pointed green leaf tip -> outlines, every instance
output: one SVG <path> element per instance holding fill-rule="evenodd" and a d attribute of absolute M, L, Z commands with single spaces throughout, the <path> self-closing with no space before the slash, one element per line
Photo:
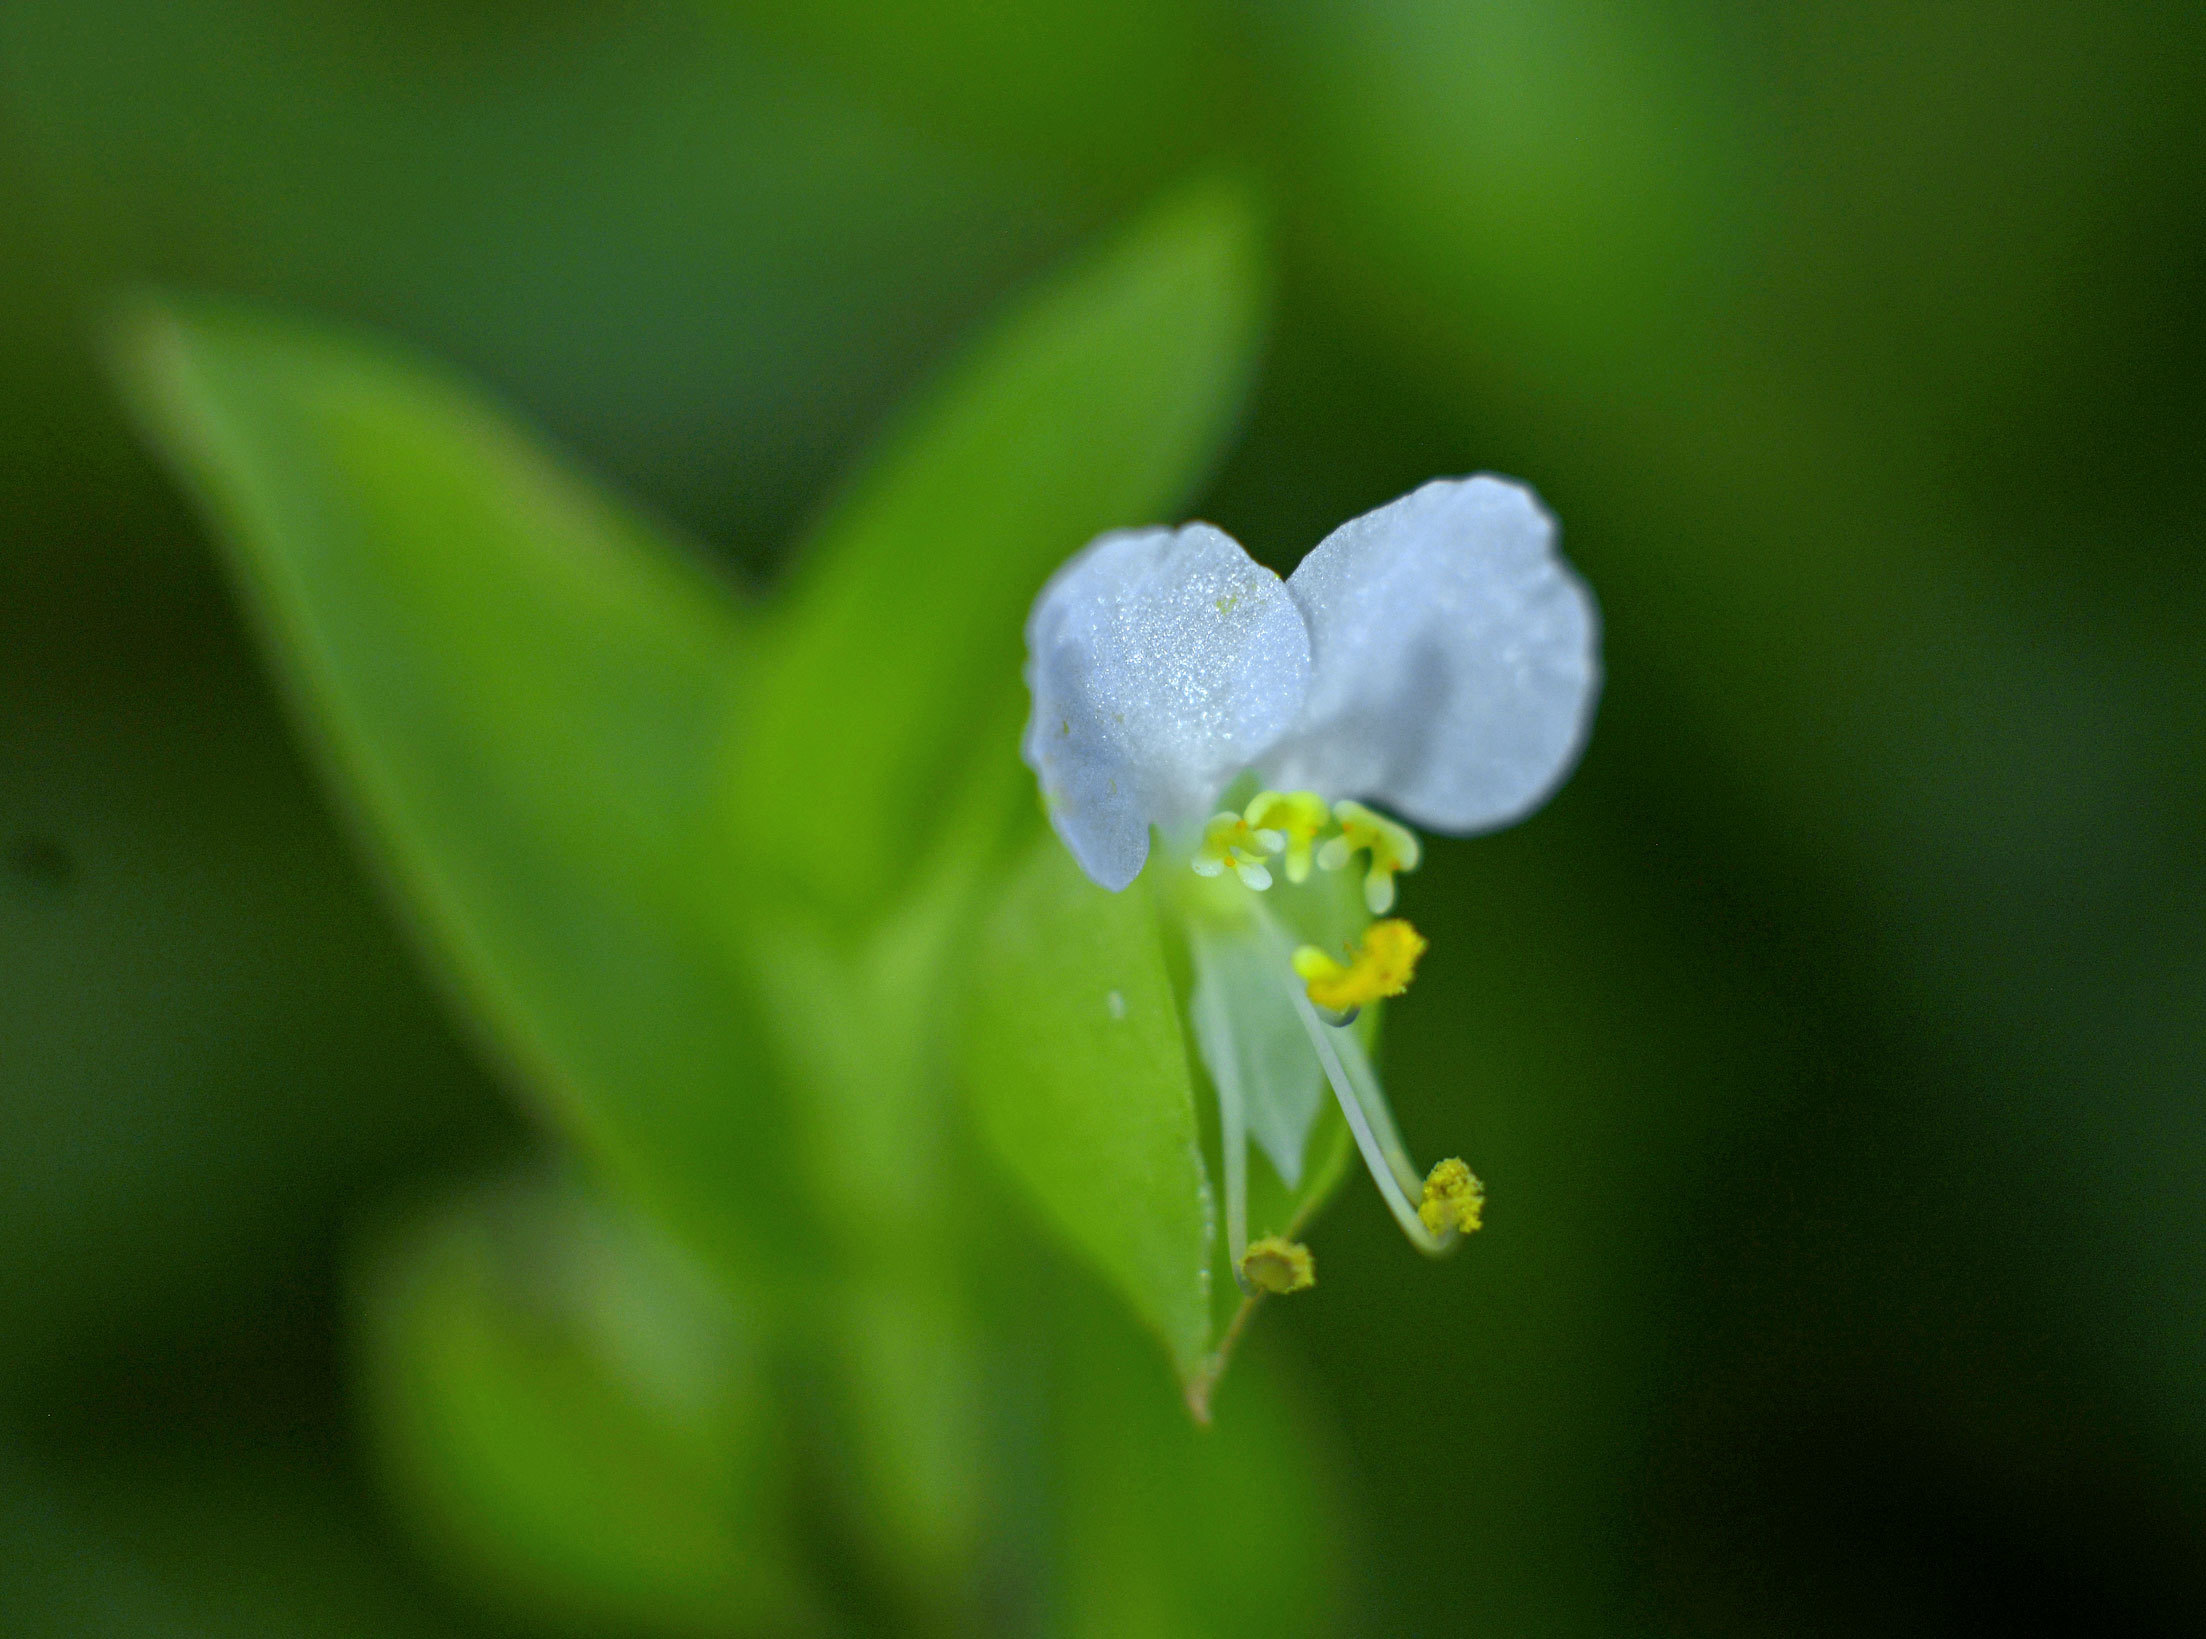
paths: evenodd
<path fill-rule="evenodd" d="M 121 331 L 115 353 L 140 424 L 202 504 L 310 744 L 443 970 L 550 1115 L 705 1244 L 746 1252 L 795 1245 L 802 1221 L 775 1166 L 766 1078 L 708 915 L 718 852 L 720 746 L 747 641 L 739 609 L 689 555 L 614 507 L 471 394 L 401 351 L 235 306 L 176 302 L 142 308 Z"/>
<path fill-rule="evenodd" d="M 1255 211 L 1244 189 L 1214 179 L 1179 194 L 1043 287 L 986 337 L 896 428 L 800 557 L 734 787 L 736 825 L 756 830 L 752 856 L 775 863 L 807 896 L 856 916 L 877 908 L 916 851 L 915 820 L 938 809 L 976 755 L 1010 755 L 1010 745 L 974 746 L 978 727 L 1018 716 L 1025 613 L 1045 579 L 1098 532 L 1176 518 L 1233 430 L 1260 342 L 1264 282 Z M 808 824 L 794 837 L 757 793 L 803 792 Z"/>
<path fill-rule="evenodd" d="M 1112 895 L 1087 880 L 1054 836 L 1038 836 L 982 932 L 963 1068 L 979 1125 L 999 1159 L 1071 1244 L 1083 1253 L 1163 1340 L 1183 1382 L 1202 1376 L 1210 1339 L 1210 1274 L 1214 1217 L 1200 1149 L 1193 1086 L 1178 1007 L 1145 885 Z"/>

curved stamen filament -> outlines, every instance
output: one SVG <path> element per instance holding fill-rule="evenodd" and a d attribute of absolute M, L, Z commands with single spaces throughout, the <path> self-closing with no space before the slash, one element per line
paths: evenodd
<path fill-rule="evenodd" d="M 1448 1250 L 1459 1236 L 1452 1225 L 1434 1233 L 1423 1221 L 1411 1192 L 1422 1195 L 1422 1184 L 1410 1165 L 1382 1101 L 1368 1100 L 1347 1066 L 1351 1055 L 1367 1077 L 1369 1066 L 1347 1030 L 1336 1031 L 1324 1023 L 1299 987 L 1290 987 L 1294 1003 L 1369 1171 L 1402 1232 L 1422 1250 L 1434 1255 Z"/>
<path fill-rule="evenodd" d="M 1370 1123 L 1390 1177 L 1413 1201 L 1422 1191 L 1423 1177 L 1410 1158 L 1362 1041 L 1351 1028 L 1327 1025 L 1311 1008 L 1309 1017 L 1323 1033 L 1323 1039 L 1335 1049 L 1359 1104 Z"/>
<path fill-rule="evenodd" d="M 1280 977 L 1376 1186 L 1406 1237 L 1421 1250 L 1436 1256 L 1449 1250 L 1476 1219 L 1475 1209 L 1456 1210 L 1456 1198 L 1477 1186 L 1465 1167 L 1460 1170 L 1469 1183 L 1444 1200 L 1442 1210 L 1429 1214 L 1423 1211 L 1436 1183 L 1455 1188 L 1454 1169 L 1462 1163 L 1442 1163 L 1428 1180 L 1415 1169 L 1390 1112 L 1374 1071 L 1353 1029 L 1330 1026 L 1319 1014 L 1294 970 L 1289 943 L 1275 919 L 1258 911 L 1278 953 Z"/>

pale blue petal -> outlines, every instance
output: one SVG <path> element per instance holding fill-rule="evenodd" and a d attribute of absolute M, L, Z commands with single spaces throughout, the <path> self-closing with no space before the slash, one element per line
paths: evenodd
<path fill-rule="evenodd" d="M 1311 632 L 1312 674 L 1302 714 L 1262 764 L 1271 785 L 1373 802 L 1427 829 L 1461 835 L 1507 825 L 1537 807 L 1571 770 L 1587 733 L 1600 682 L 1598 614 L 1592 596 L 1555 550 L 1556 525 L 1529 489 L 1499 478 L 1439 480 L 1339 528 L 1309 554 L 1288 583 Z"/>
<path fill-rule="evenodd" d="M 1026 677 L 1033 704 L 1021 751 L 1040 781 L 1053 823 L 1088 876 L 1114 892 L 1132 882 L 1146 858 L 1151 824 L 1177 828 L 1205 818 L 1228 783 L 1264 752 L 1297 716 L 1307 684 L 1311 657 L 1302 617 L 1278 576 L 1253 562 L 1232 538 L 1208 525 L 1105 534 L 1059 571 L 1038 599 L 1028 623 Z"/>

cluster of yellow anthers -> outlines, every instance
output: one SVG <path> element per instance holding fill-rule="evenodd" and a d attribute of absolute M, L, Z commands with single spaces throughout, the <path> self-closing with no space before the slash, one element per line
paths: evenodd
<path fill-rule="evenodd" d="M 1449 1158 L 1437 1164 L 1426 1178 L 1415 1216 L 1432 1240 L 1427 1246 L 1441 1249 L 1456 1236 L 1474 1233 L 1481 1229 L 1485 1194 L 1483 1184 L 1460 1158 Z M 1249 1244 L 1237 1267 L 1241 1286 L 1251 1297 L 1288 1294 L 1309 1289 L 1316 1281 L 1314 1257 L 1307 1245 L 1269 1234 Z"/>
<path fill-rule="evenodd" d="M 1485 1194 L 1483 1185 L 1462 1160 L 1451 1158 L 1436 1165 L 1426 1179 L 1418 1209 L 1418 1217 L 1426 1229 L 1436 1237 L 1451 1228 L 1465 1235 L 1481 1228 Z"/>
<path fill-rule="evenodd" d="M 1308 1289 L 1316 1284 L 1314 1257 L 1306 1245 L 1269 1234 L 1252 1243 L 1241 1260 L 1240 1271 L 1246 1288 L 1274 1294 L 1285 1294 Z"/>
<path fill-rule="evenodd" d="M 1454 1236 L 1475 1233 L 1481 1228 L 1485 1194 L 1484 1186 L 1460 1158 L 1449 1158 L 1435 1165 L 1426 1179 L 1416 1214 L 1425 1231 L 1442 1245 Z M 1316 1283 L 1314 1256 L 1306 1245 L 1275 1235 L 1268 1235 L 1250 1243 L 1237 1268 L 1242 1286 L 1251 1296 L 1288 1294 L 1308 1289 Z"/>
<path fill-rule="evenodd" d="M 1395 901 L 1395 874 L 1416 869 L 1421 859 L 1420 843 L 1412 831 L 1351 800 L 1329 805 L 1315 793 L 1262 791 L 1240 812 L 1224 811 L 1209 819 L 1192 863 L 1197 874 L 1212 878 L 1231 868 L 1245 885 L 1260 892 L 1273 886 L 1267 858 L 1281 854 L 1287 879 L 1296 885 L 1307 880 L 1313 865 L 1332 872 L 1346 868 L 1358 852 L 1366 854 L 1365 900 L 1373 916 L 1384 916 Z M 1319 838 L 1337 825 L 1337 832 L 1318 846 Z"/>
<path fill-rule="evenodd" d="M 1404 994 L 1429 943 L 1404 919 L 1387 919 L 1373 923 L 1364 933 L 1359 948 L 1345 964 L 1314 945 L 1303 945 L 1292 954 L 1295 971 L 1304 981 L 1311 1002 L 1335 1014 L 1349 1014 L 1374 1001 Z"/>

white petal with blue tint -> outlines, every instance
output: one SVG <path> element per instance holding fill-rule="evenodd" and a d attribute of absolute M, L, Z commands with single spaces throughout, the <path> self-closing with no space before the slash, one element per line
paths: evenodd
<path fill-rule="evenodd" d="M 1464 835 L 1508 824 L 1538 806 L 1566 775 L 1581 749 L 1599 687 L 1598 616 L 1591 595 L 1555 551 L 1555 523 L 1528 489 L 1483 476 L 1433 482 L 1338 529 L 1310 553 L 1287 584 L 1310 629 L 1312 673 L 1300 716 L 1260 764 L 1271 785 L 1373 801 L 1429 829 Z"/>
<path fill-rule="evenodd" d="M 1173 828 L 1200 822 L 1230 780 L 1255 760 L 1296 719 L 1309 679 L 1310 648 L 1302 616 L 1277 575 L 1254 563 L 1231 538 L 1206 524 L 1120 533 L 1102 536 L 1063 568 L 1039 597 L 1027 626 L 1027 679 L 1033 706 L 1021 750 L 1037 773 L 1056 828 L 1088 876 L 1114 892 L 1132 882 L 1146 858 L 1151 824 Z"/>

